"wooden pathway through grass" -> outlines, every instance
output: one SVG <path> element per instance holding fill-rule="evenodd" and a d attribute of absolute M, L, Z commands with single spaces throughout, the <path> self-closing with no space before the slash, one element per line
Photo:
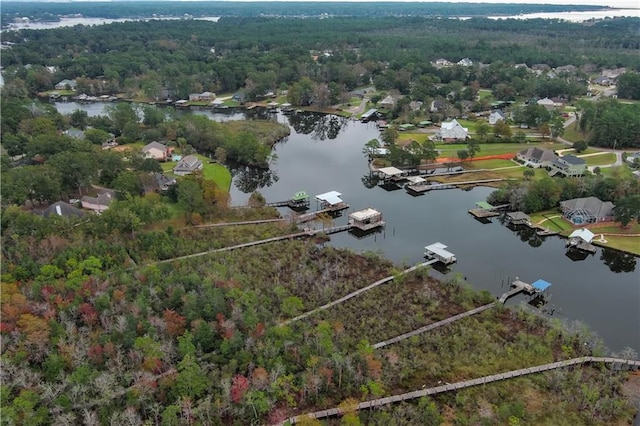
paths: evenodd
<path fill-rule="evenodd" d="M 469 380 L 415 391 L 373 400 L 358 403 L 357 410 L 383 406 L 390 404 L 442 393 L 490 383 L 537 373 L 589 363 L 595 363 L 618 364 L 621 368 L 626 366 L 627 369 L 634 368 L 640 368 L 640 361 L 606 357 L 593 357 L 590 356 L 577 358 L 526 368 L 510 371 Z M 288 419 L 289 424 L 294 424 L 307 418 L 318 419 L 335 416 L 343 414 L 339 408 L 332 408 L 301 415 Z"/>

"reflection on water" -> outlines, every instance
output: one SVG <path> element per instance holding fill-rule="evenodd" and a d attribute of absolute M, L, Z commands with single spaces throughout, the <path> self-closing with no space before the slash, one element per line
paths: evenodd
<path fill-rule="evenodd" d="M 361 180 L 365 188 L 370 189 L 375 188 L 378 184 L 380 180 L 379 176 L 372 173 L 366 173 L 366 174 L 362 176 Z"/>
<path fill-rule="evenodd" d="M 602 247 L 600 258 L 604 264 L 608 266 L 611 271 L 615 273 L 632 272 L 635 270 L 636 264 L 636 257 L 619 251 L 603 248 Z"/>
<path fill-rule="evenodd" d="M 565 254 L 565 256 L 572 260 L 572 261 L 577 262 L 586 260 L 589 256 L 594 254 L 583 250 L 581 250 L 574 248 L 569 248 Z"/>
<path fill-rule="evenodd" d="M 263 188 L 269 187 L 280 180 L 275 171 L 268 168 L 263 168 L 240 165 L 227 165 L 231 173 L 235 187 L 240 191 L 247 194 Z"/>
<path fill-rule="evenodd" d="M 288 116 L 289 124 L 297 133 L 301 134 L 310 135 L 313 140 L 318 140 L 335 139 L 339 134 L 349 120 L 347 118 L 324 114 L 306 113 L 298 113 Z"/>

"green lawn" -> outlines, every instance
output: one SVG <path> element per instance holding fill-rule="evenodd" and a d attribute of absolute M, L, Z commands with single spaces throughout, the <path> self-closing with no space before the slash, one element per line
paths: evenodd
<path fill-rule="evenodd" d="M 537 146 L 541 148 L 554 150 L 561 149 L 566 145 L 560 143 L 546 142 L 541 142 L 537 143 L 531 142 L 527 144 L 509 143 L 489 143 L 480 145 L 481 149 L 476 155 L 478 157 L 493 155 L 497 155 L 509 153 L 515 153 L 528 147 L 533 146 Z M 457 151 L 467 149 L 467 143 L 462 144 L 437 144 L 436 149 L 440 150 L 443 157 L 454 157 L 457 155 Z"/>
<path fill-rule="evenodd" d="M 601 175 L 606 176 L 619 176 L 624 178 L 628 178 L 632 177 L 632 171 L 629 167 L 622 165 L 624 166 L 609 167 L 605 167 L 600 169 Z"/>
<path fill-rule="evenodd" d="M 608 247 L 612 248 L 626 251 L 634 254 L 640 256 L 640 237 L 634 237 L 612 236 L 608 235 L 604 237 L 607 241 L 607 243 L 598 243 L 599 238 L 593 239 L 597 246 Z"/>
<path fill-rule="evenodd" d="M 208 180 L 213 180 L 218 186 L 220 188 L 226 191 L 229 191 L 231 183 L 232 177 L 229 171 L 222 165 L 218 163 L 209 163 L 209 158 L 203 155 L 197 154 L 197 156 L 203 163 L 203 177 Z M 172 171 L 176 164 L 175 162 L 164 162 L 160 163 L 163 171 L 169 175 L 173 175 Z"/>
<path fill-rule="evenodd" d="M 479 89 L 478 94 L 478 95 L 480 99 L 489 98 L 491 101 L 493 94 L 492 96 L 492 91 L 488 89 Z"/>
<path fill-rule="evenodd" d="M 205 179 L 213 180 L 218 186 L 220 188 L 226 191 L 229 191 L 231 183 L 232 177 L 230 172 L 222 165 L 218 163 L 208 163 L 208 158 L 201 155 L 197 155 L 203 162 L 203 175 Z"/>
<path fill-rule="evenodd" d="M 564 134 L 563 132 L 562 138 L 563 138 L 571 142 L 581 141 L 586 139 L 586 135 L 579 131 L 577 127 L 577 123 L 575 122 L 571 124 L 571 125 L 564 129 Z"/>
<path fill-rule="evenodd" d="M 473 169 L 493 169 L 506 167 L 519 166 L 525 168 L 514 162 L 509 160 L 495 159 L 491 159 L 489 160 L 485 160 L 473 161 L 466 164 L 466 168 Z"/>
<path fill-rule="evenodd" d="M 588 166 L 597 166 L 608 165 L 616 162 L 616 154 L 612 153 L 605 152 L 597 155 L 589 156 L 583 158 Z"/>

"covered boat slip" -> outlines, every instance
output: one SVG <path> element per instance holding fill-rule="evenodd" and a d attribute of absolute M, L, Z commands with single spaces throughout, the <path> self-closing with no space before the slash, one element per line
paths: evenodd
<path fill-rule="evenodd" d="M 406 176 L 407 172 L 392 166 L 390 167 L 386 167 L 378 169 L 375 171 L 381 182 L 384 183 L 391 181 L 395 181 L 394 182 L 406 180 Z"/>
<path fill-rule="evenodd" d="M 366 208 L 349 214 L 349 218 L 348 222 L 351 226 L 359 229 L 365 231 L 379 227 L 384 227 L 386 223 L 382 219 L 382 213 L 374 209 L 370 208 Z"/>
<path fill-rule="evenodd" d="M 333 211 L 346 209 L 350 206 L 340 198 L 342 194 L 336 191 L 331 191 L 326 193 L 320 194 L 315 196 L 316 201 L 320 204 L 320 208 L 329 210 Z"/>
<path fill-rule="evenodd" d="M 446 265 L 456 262 L 457 260 L 454 254 L 446 250 L 447 246 L 439 242 L 437 242 L 425 247 L 425 257 L 431 259 L 435 259 Z"/>

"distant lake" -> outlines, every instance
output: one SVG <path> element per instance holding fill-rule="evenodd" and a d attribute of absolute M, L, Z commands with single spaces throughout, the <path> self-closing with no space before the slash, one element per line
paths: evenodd
<path fill-rule="evenodd" d="M 78 25 L 84 25 L 89 26 L 109 24 L 117 22 L 140 21 L 163 20 L 186 20 L 185 18 L 177 17 L 159 17 L 136 19 L 129 18 L 121 19 L 94 18 L 84 17 L 71 17 L 69 18 L 60 18 L 60 21 L 52 22 L 26 22 L 12 23 L 5 29 L 2 31 L 8 31 L 24 29 L 40 30 L 43 29 L 51 29 L 65 27 L 70 27 Z M 204 20 L 213 22 L 217 22 L 221 17 L 200 17 L 198 18 L 189 18 L 195 20 Z"/>
<path fill-rule="evenodd" d="M 288 124 L 292 134 L 273 148 L 278 158 L 268 171 L 243 167 L 232 168 L 231 200 L 233 205 L 245 205 L 252 190 L 259 190 L 269 202 L 289 199 L 296 191 L 305 190 L 312 196 L 334 190 L 352 207 L 334 221 L 334 225 L 346 225 L 348 212 L 370 207 L 381 210 L 387 223 L 386 230 L 360 239 L 349 233 L 333 234 L 329 244 L 354 250 L 378 252 L 395 262 L 413 265 L 423 260 L 424 245 L 442 241 L 459 260 L 445 277 L 458 273 L 476 290 L 486 290 L 496 296 L 506 291 L 506 280 L 517 277 L 529 283 L 541 278 L 554 284 L 550 290 L 551 299 L 545 308 L 555 318 L 581 321 L 603 338 L 610 350 L 618 351 L 628 346 L 640 351 L 640 269 L 637 264 L 638 258 L 615 251 L 598 248 L 597 253 L 582 260 L 573 260 L 565 254 L 565 240 L 555 237 L 540 238 L 527 230 L 510 230 L 496 218 L 484 225 L 467 214 L 476 202 L 484 200 L 493 189 L 480 187 L 467 191 L 451 190 L 435 191 L 414 198 L 401 188 L 382 188 L 369 180 L 367 161 L 361 151 L 366 142 L 380 135 L 374 123 L 366 124 L 334 116 L 311 114 L 284 115 L 267 113 L 258 108 L 249 112 Z M 55 103 L 62 114 L 81 108 L 91 115 L 102 114 L 106 104 Z M 218 114 L 202 108 L 193 111 L 219 121 L 247 117 L 242 110 Z M 528 301 L 528 297 L 518 296 L 506 303 L 510 305 Z M 281 209 L 283 216 L 291 215 L 291 210 Z M 311 208 L 316 209 L 316 201 L 311 200 Z"/>
<path fill-rule="evenodd" d="M 556 12 L 541 13 L 525 14 L 509 16 L 489 16 L 489 19 L 499 20 L 508 19 L 556 19 L 573 22 L 582 22 L 597 19 L 602 19 L 618 17 L 640 17 L 640 9 L 602 9 L 604 10 L 588 11 L 578 11 Z"/>

